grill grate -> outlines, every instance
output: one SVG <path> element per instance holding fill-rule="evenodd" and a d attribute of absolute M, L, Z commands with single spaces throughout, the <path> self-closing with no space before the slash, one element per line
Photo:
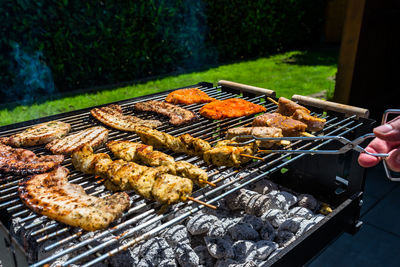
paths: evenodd
<path fill-rule="evenodd" d="M 129 194 L 133 203 L 130 208 L 114 226 L 82 241 L 79 239 L 86 233 L 78 229 L 63 225 L 32 212 L 22 204 L 18 197 L 17 188 L 21 177 L 5 176 L 0 181 L 0 209 L 8 215 L 29 233 L 29 238 L 36 245 L 45 243 L 44 250 L 49 256 L 42 258 L 34 255 L 31 260 L 35 262 L 32 266 L 39 266 L 53 261 L 62 256 L 85 248 L 84 252 L 66 261 L 62 266 L 77 263 L 89 266 L 102 261 L 131 246 L 145 239 L 158 234 L 162 230 L 182 220 L 204 208 L 190 202 L 177 204 L 164 214 L 158 215 L 159 207 L 156 203 L 145 200 L 131 192 Z M 239 170 L 229 167 L 218 167 L 206 166 L 203 160 L 199 158 L 165 151 L 179 160 L 185 160 L 206 169 L 209 176 L 209 180 L 217 184 L 216 188 L 204 187 L 193 192 L 193 196 L 206 202 L 212 204 L 232 193 L 256 181 L 266 177 L 304 156 L 300 154 L 288 159 L 288 155 L 282 154 L 274 154 L 262 155 L 263 161 L 253 161 L 242 166 Z M 177 128 L 169 125 L 166 119 L 157 115 L 141 113 L 134 115 L 146 119 L 160 119 L 164 124 L 157 129 L 175 135 L 186 133 L 206 140 L 213 144 L 221 139 L 228 128 L 239 126 L 247 126 L 251 124 L 253 116 L 217 121 L 211 121 L 200 116 L 198 111 L 202 104 L 194 104 L 184 107 L 196 113 L 200 118 L 198 122 Z M 330 114 L 324 114 L 316 110 L 313 115 L 326 118 L 327 122 L 322 135 L 345 135 L 354 131 L 363 125 L 355 116 L 345 118 Z M 103 186 L 90 175 L 85 175 L 73 169 L 70 159 L 66 159 L 62 164 L 70 170 L 69 182 L 83 186 L 87 193 L 101 197 L 110 194 Z M 268 113 L 275 110 L 275 105 L 264 100 L 263 96 L 254 97 L 244 96 L 220 90 L 220 87 L 201 86 L 195 86 L 204 91 L 210 96 L 221 100 L 233 97 L 239 97 L 257 104 L 265 105 Z M 61 115 L 58 119 L 71 124 L 73 129 L 72 133 L 97 125 L 103 124 L 90 117 L 90 108 L 65 116 Z M 125 114 L 132 114 L 134 104 L 141 101 L 165 99 L 167 92 L 120 102 Z M 109 140 L 123 140 L 140 141 L 134 133 L 122 132 L 110 128 Z M 291 147 L 298 149 L 314 149 L 329 144 L 330 140 L 307 143 L 302 141 L 292 142 Z M 15 128 L 7 128 L 0 132 L 1 136 L 10 135 L 30 127 L 31 124 Z M 156 222 L 162 222 L 159 226 L 153 228 L 144 234 L 137 236 L 139 232 Z M 40 155 L 49 153 L 42 147 L 35 147 L 31 150 Z M 94 243 L 111 234 L 117 236 L 97 245 Z M 95 152 L 107 152 L 103 146 Z M 40 122 L 50 120 L 44 117 Z M 63 250 L 56 252 L 62 246 Z"/>

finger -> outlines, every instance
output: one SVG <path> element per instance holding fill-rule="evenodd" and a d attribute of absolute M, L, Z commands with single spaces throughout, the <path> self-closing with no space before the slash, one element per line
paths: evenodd
<path fill-rule="evenodd" d="M 376 138 L 366 147 L 366 151 L 373 153 L 389 153 L 392 149 L 392 144 L 377 138 Z M 363 153 L 361 153 L 358 159 L 359 164 L 363 167 L 372 167 L 376 165 L 380 162 L 381 158 L 373 156 Z"/>
<path fill-rule="evenodd" d="M 400 141 L 400 115 L 393 120 L 389 122 L 374 129 L 375 136 L 383 140 L 392 142 L 395 141 Z"/>
<path fill-rule="evenodd" d="M 385 159 L 387 163 L 389 168 L 394 171 L 396 172 L 400 172 L 400 148 L 398 149 L 396 149 L 391 152 L 389 157 Z"/>

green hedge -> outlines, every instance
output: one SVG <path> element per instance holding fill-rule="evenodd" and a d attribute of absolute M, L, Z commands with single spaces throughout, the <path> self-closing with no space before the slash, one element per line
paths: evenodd
<path fill-rule="evenodd" d="M 36 60 L 29 69 L 43 70 L 46 64 L 50 69 L 57 89 L 63 91 L 128 81 L 175 71 L 184 71 L 217 63 L 264 55 L 289 48 L 298 47 L 318 39 L 323 15 L 323 0 L 267 0 L 261 1 L 215 0 L 192 1 L 188 0 L 172 1 L 166 0 L 118 1 L 38 0 L 34 1 L 22 0 L 3 0 L 0 9 L 0 48 L 2 52 L 0 56 L 0 70 L 4 75 L 0 75 L 0 89 L 2 101 L 20 99 L 27 94 L 35 94 L 34 89 L 26 90 L 23 81 L 26 74 L 15 59 L 15 48 L 19 46 L 28 59 Z"/>

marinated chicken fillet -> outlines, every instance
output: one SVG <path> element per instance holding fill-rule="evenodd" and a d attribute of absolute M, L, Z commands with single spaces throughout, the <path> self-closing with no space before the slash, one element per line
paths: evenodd
<path fill-rule="evenodd" d="M 310 110 L 284 97 L 280 97 L 278 101 L 278 108 L 276 112 L 282 115 L 287 116 L 292 116 L 295 112 L 297 110 L 301 110 L 305 113 L 310 114 Z"/>
<path fill-rule="evenodd" d="M 154 199 L 164 204 L 171 204 L 176 203 L 179 199 L 183 200 L 186 195 L 191 193 L 193 182 L 189 179 L 165 174 L 166 170 L 165 166 L 154 168 L 139 165 L 135 163 L 122 160 L 112 161 L 108 155 L 104 153 L 94 154 L 92 149 L 88 146 L 84 146 L 80 149 L 72 154 L 72 161 L 75 168 L 85 173 L 97 175 L 105 179 L 105 183 L 106 188 L 112 191 L 133 190 L 140 195 L 147 199 Z M 158 189 L 155 185 L 158 179 L 163 179 L 156 185 L 163 187 Z M 171 188 L 172 181 L 179 182 L 174 186 L 177 188 Z M 165 178 L 165 176 L 169 178 L 163 182 Z M 171 176 L 175 179 L 173 181 Z"/>
<path fill-rule="evenodd" d="M 283 97 L 280 97 L 278 101 L 278 106 L 277 113 L 281 114 L 285 116 L 291 116 L 292 119 L 300 121 L 307 125 L 307 130 L 312 131 L 319 131 L 323 129 L 327 120 L 310 115 L 310 110 L 290 100 Z"/>
<path fill-rule="evenodd" d="M 228 118 L 235 118 L 255 114 L 266 111 L 266 108 L 264 107 L 242 99 L 236 98 L 230 98 L 230 99 L 214 101 L 203 106 L 199 111 L 202 116 L 212 119 L 217 120 Z"/>
<path fill-rule="evenodd" d="M 136 126 L 145 126 L 151 128 L 155 128 L 160 127 L 162 123 L 157 120 L 144 120 L 134 116 L 127 115 L 123 115 L 123 112 L 121 106 L 113 104 L 104 107 L 91 109 L 92 116 L 104 124 L 115 129 L 123 131 L 134 131 Z"/>
<path fill-rule="evenodd" d="M 156 148 L 162 148 L 169 149 L 175 152 L 180 153 L 185 153 L 191 155 L 202 156 L 204 152 L 212 148 L 211 147 L 210 144 L 206 141 L 199 138 L 192 137 L 190 134 L 184 134 L 178 137 L 173 136 L 163 132 L 143 127 L 138 127 L 136 130 L 136 134 L 140 137 L 143 143 L 150 145 Z"/>
<path fill-rule="evenodd" d="M 182 89 L 174 91 L 168 94 L 168 95 L 165 100 L 166 102 L 176 104 L 183 104 L 188 105 L 198 103 L 207 103 L 217 100 L 214 98 L 209 97 L 206 93 L 196 88 L 185 88 L 187 89 Z"/>
<path fill-rule="evenodd" d="M 152 100 L 135 104 L 135 109 L 139 111 L 144 111 L 157 113 L 166 116 L 170 118 L 169 122 L 173 125 L 177 125 L 176 126 L 193 122 L 198 120 L 198 117 L 191 111 L 169 103 L 160 101 L 155 101 Z"/>
<path fill-rule="evenodd" d="M 264 114 L 259 116 L 254 119 L 252 125 L 255 126 L 266 126 L 280 128 L 282 131 L 283 136 L 298 136 L 307 129 L 307 125 L 299 121 L 286 116 L 284 116 L 278 113 L 266 113 Z"/>
<path fill-rule="evenodd" d="M 92 148 L 96 148 L 100 146 L 106 142 L 108 137 L 108 131 L 105 127 L 97 126 L 93 127 L 87 129 L 70 135 L 58 140 L 56 140 L 46 145 L 46 149 L 50 150 L 54 154 L 60 154 L 69 155 L 81 147 L 86 144 L 92 147 Z"/>
<path fill-rule="evenodd" d="M 59 167 L 48 173 L 40 174 L 29 177 L 26 181 L 20 183 L 18 190 L 20 198 L 29 208 L 38 213 L 65 224 L 76 227 L 79 227 L 87 231 L 93 231 L 107 228 L 111 223 L 122 215 L 123 211 L 129 207 L 130 203 L 129 197 L 125 192 L 116 193 L 110 196 L 104 198 L 100 198 L 88 195 L 80 185 L 73 184 L 69 183 L 67 177 L 69 170 L 63 167 Z"/>
<path fill-rule="evenodd" d="M 164 166 L 168 173 L 188 178 L 200 186 L 204 186 L 206 184 L 204 182 L 208 180 L 208 176 L 206 172 L 200 168 L 188 162 L 184 161 L 179 161 L 175 162 L 174 158 L 164 153 L 158 151 L 154 151 L 152 146 L 142 144 L 129 141 L 112 141 L 107 144 L 108 149 L 118 158 L 122 159 L 126 161 L 132 161 L 155 167 Z"/>
<path fill-rule="evenodd" d="M 257 149 L 257 144 L 253 143 L 243 146 L 231 146 L 227 144 L 235 144 L 236 142 L 229 140 L 224 140 L 218 142 L 215 147 L 205 152 L 203 158 L 206 163 L 218 166 L 224 166 L 237 167 L 249 161 L 251 159 L 240 155 L 243 154 L 252 155 L 256 153 Z"/>
<path fill-rule="evenodd" d="M 228 129 L 226 136 L 226 139 L 232 139 L 235 137 L 243 135 L 251 135 L 257 137 L 263 138 L 272 137 L 283 137 L 281 129 L 274 127 L 240 127 L 236 128 Z M 257 145 L 260 147 L 266 148 L 270 148 L 275 145 L 280 144 L 280 141 L 256 141 Z M 242 138 L 236 138 L 235 141 L 242 142 L 250 140 L 252 138 L 244 138 L 240 137 Z"/>
<path fill-rule="evenodd" d="M 58 121 L 51 121 L 36 125 L 21 132 L 8 137 L 4 137 L 0 138 L 0 143 L 6 144 L 14 147 L 29 146 L 33 146 L 42 144 L 46 144 L 52 141 L 60 138 L 66 135 L 71 129 L 70 124 Z"/>
<path fill-rule="evenodd" d="M 14 148 L 1 144 L 0 145 L 0 171 L 6 173 L 21 175 L 43 173 L 51 170 L 58 166 L 64 160 L 64 156 L 60 155 L 36 156 L 36 154 L 31 151 L 24 149 L 18 148 Z"/>
<path fill-rule="evenodd" d="M 312 116 L 302 110 L 296 110 L 292 116 L 291 117 L 296 120 L 300 121 L 306 124 L 307 126 L 307 130 L 314 132 L 323 130 L 324 127 L 326 122 L 326 119 L 319 118 L 314 116 Z"/>

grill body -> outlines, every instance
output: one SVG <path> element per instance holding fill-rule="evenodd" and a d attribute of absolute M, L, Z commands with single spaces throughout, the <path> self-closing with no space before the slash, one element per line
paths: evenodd
<path fill-rule="evenodd" d="M 268 178 L 292 191 L 310 194 L 334 207 L 334 211 L 283 250 L 268 262 L 272 265 L 300 265 L 305 263 L 336 237 L 345 231 L 355 233 L 359 227 L 360 205 L 364 186 L 365 172 L 357 163 L 358 154 L 354 151 L 343 155 L 264 155 L 265 160 L 261 162 L 251 162 L 235 171 L 237 179 L 233 182 L 220 184 L 214 189 L 205 188 L 196 190 L 193 195 L 211 204 L 255 181 Z M 89 239 L 86 243 L 78 241 L 83 233 L 76 229 L 53 222 L 32 212 L 21 203 L 17 193 L 18 183 L 23 177 L 4 176 L 0 181 L 0 259 L 4 266 L 16 266 L 39 265 L 52 262 L 51 257 L 62 247 L 73 252 L 79 249 L 86 252 L 72 263 L 93 265 L 98 260 L 107 259 L 125 248 L 118 240 L 109 244 L 92 245 L 97 238 Z M 196 123 L 179 127 L 174 127 L 168 124 L 167 120 L 157 116 L 143 113 L 134 115 L 144 118 L 162 119 L 163 124 L 159 129 L 176 136 L 185 133 L 209 140 L 212 144 L 223 138 L 227 128 L 250 124 L 254 116 L 218 121 L 213 121 L 202 118 Z M 349 117 L 337 112 L 323 110 L 310 106 L 306 106 L 317 116 L 327 116 L 327 125 L 323 131 L 324 135 L 341 135 L 351 139 L 371 131 L 374 121 L 353 116 Z M 22 130 L 32 125 L 51 120 L 59 120 L 71 123 L 75 132 L 101 123 L 90 117 L 91 108 L 84 109 L 11 125 L 0 127 L 0 136 L 6 136 Z M 155 214 L 158 208 L 154 203 L 147 201 L 141 206 L 133 205 L 120 222 L 116 222 L 111 229 L 122 240 L 134 234 L 136 228 L 143 227 L 137 222 L 148 214 Z M 212 97 L 223 100 L 232 97 L 240 97 L 255 103 L 265 105 L 268 113 L 276 110 L 273 104 L 266 102 L 263 95 L 240 91 L 226 86 L 216 87 L 209 83 L 202 82 L 188 87 L 197 87 L 208 93 Z M 176 223 L 203 208 L 187 203 L 177 205 L 165 215 L 158 215 L 162 224 L 160 229 Z M 89 194 L 100 195 L 106 191 L 89 175 L 84 175 L 74 170 L 69 159 L 62 163 L 71 170 L 69 182 L 81 184 Z M 123 107 L 125 114 L 132 114 L 133 103 L 150 100 L 163 100 L 170 91 L 115 102 Z M 232 168 L 207 168 L 212 181 L 222 181 L 234 178 Z M 297 142 L 293 144 L 293 148 L 317 148 L 323 149 L 336 148 L 341 145 L 326 141 L 313 143 Z M 138 137 L 134 134 L 111 129 L 109 140 L 120 140 L 125 139 L 137 141 Z M 167 152 L 179 160 L 186 160 L 206 168 L 201 159 L 184 155 Z M 14 233 L 15 221 L 19 222 L 28 234 L 24 239 Z M 33 147 L 32 150 L 39 155 L 50 153 L 41 147 Z M 157 229 L 153 229 L 148 233 L 139 235 L 139 240 L 147 235 L 157 235 Z M 202 104 L 186 106 L 197 113 Z M 39 251 L 31 252 L 36 245 L 46 252 Z M 98 152 L 107 152 L 103 146 Z M 129 193 L 132 198 L 136 199 L 135 193 Z M 75 245 L 66 245 L 73 240 Z M 144 214 L 141 208 L 146 208 Z"/>

